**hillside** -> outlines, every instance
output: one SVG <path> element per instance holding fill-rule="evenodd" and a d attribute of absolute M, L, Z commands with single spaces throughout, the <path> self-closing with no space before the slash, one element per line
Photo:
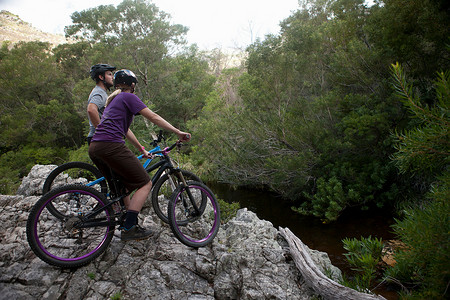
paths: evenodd
<path fill-rule="evenodd" d="M 55 46 L 62 44 L 67 42 L 66 38 L 62 35 L 51 34 L 43 32 L 35 28 L 29 23 L 25 22 L 19 18 L 20 17 L 2 9 L 0 13 L 0 42 L 9 41 L 14 44 L 20 41 L 39 41 L 48 42 Z"/>

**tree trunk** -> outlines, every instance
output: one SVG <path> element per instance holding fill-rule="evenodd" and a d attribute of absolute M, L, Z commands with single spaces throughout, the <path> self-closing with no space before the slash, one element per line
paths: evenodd
<path fill-rule="evenodd" d="M 385 298 L 381 296 L 362 293 L 337 283 L 332 280 L 323 274 L 315 264 L 301 240 L 297 237 L 287 228 L 284 229 L 280 227 L 280 233 L 285 238 L 289 245 L 291 254 L 296 265 L 306 282 L 315 292 L 319 294 L 325 299 L 342 299 L 349 300 L 347 299 L 364 300 L 380 300 Z"/>

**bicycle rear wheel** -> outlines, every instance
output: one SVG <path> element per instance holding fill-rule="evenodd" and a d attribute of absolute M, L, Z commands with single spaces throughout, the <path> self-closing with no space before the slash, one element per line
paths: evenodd
<path fill-rule="evenodd" d="M 51 190 L 66 184 L 73 184 L 78 183 L 90 186 L 94 188 L 102 193 L 106 194 L 108 190 L 107 183 L 102 174 L 95 166 L 84 162 L 70 162 L 61 165 L 56 168 L 49 174 L 44 183 L 42 193 L 44 195 Z M 55 216 L 59 218 L 65 217 L 55 208 L 51 202 L 47 205 L 47 209 Z"/>
<path fill-rule="evenodd" d="M 200 182 L 191 181 L 187 183 L 187 187 L 181 185 L 176 189 L 171 198 L 169 203 L 168 212 L 169 223 L 173 233 L 179 241 L 188 246 L 196 248 L 205 246 L 213 241 L 220 227 L 220 209 L 217 201 L 213 193 L 207 186 Z"/>
<path fill-rule="evenodd" d="M 167 223 L 169 222 L 167 214 L 168 209 L 168 205 L 171 197 L 176 188 L 181 183 L 175 172 L 170 175 L 166 173 L 159 178 L 152 189 L 151 198 L 152 202 L 152 206 L 154 210 L 157 215 L 163 222 Z M 194 181 L 201 182 L 198 176 L 191 172 L 186 170 L 181 170 L 181 172 L 186 181 Z"/>
<path fill-rule="evenodd" d="M 76 268 L 87 264 L 100 255 L 107 248 L 113 237 L 115 225 L 112 207 L 104 207 L 107 201 L 104 195 L 92 188 L 79 184 L 73 184 L 54 189 L 40 198 L 31 210 L 27 222 L 26 230 L 28 243 L 35 254 L 41 259 L 49 264 L 64 268 Z M 47 208 L 51 203 L 65 218 L 54 217 Z M 97 214 L 87 217 L 95 209 Z"/>
<path fill-rule="evenodd" d="M 42 193 L 43 195 L 52 189 L 62 185 L 69 184 L 79 183 L 88 185 L 98 190 L 103 193 L 107 193 L 107 184 L 106 180 L 101 180 L 95 183 L 92 182 L 103 177 L 102 173 L 93 165 L 88 163 L 76 161 L 63 164 L 54 169 L 48 176 L 45 181 L 43 187 Z"/>

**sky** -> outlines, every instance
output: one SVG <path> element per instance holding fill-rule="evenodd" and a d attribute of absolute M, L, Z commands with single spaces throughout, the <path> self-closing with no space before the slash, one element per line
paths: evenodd
<path fill-rule="evenodd" d="M 163 11 L 171 15 L 171 23 L 184 25 L 190 29 L 186 36 L 189 44 L 195 43 L 203 50 L 218 48 L 243 48 L 253 42 L 258 38 L 263 39 L 268 34 L 278 34 L 280 28 L 278 24 L 299 8 L 298 0 L 171 0 L 152 0 L 152 2 Z M 24 21 L 30 23 L 34 27 L 45 32 L 60 34 L 64 34 L 64 27 L 72 24 L 70 17 L 72 13 L 103 5 L 112 4 L 116 6 L 123 0 L 0 0 L 0 10 L 6 10 L 17 15 Z"/>

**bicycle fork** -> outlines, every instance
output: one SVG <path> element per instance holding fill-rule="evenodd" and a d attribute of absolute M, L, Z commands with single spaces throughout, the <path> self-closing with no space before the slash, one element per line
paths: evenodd
<path fill-rule="evenodd" d="M 186 197 L 183 197 L 181 192 L 180 196 L 182 197 L 182 201 L 185 211 L 185 215 L 187 216 L 191 215 L 192 217 L 196 217 L 200 215 L 200 211 L 194 198 L 184 177 L 180 169 L 178 169 L 174 172 L 176 172 L 175 176 L 179 177 L 180 181 L 180 183 L 185 190 L 191 203 L 194 210 L 193 212 L 190 212 L 188 203 Z M 173 181 L 171 177 L 172 183 Z"/>

